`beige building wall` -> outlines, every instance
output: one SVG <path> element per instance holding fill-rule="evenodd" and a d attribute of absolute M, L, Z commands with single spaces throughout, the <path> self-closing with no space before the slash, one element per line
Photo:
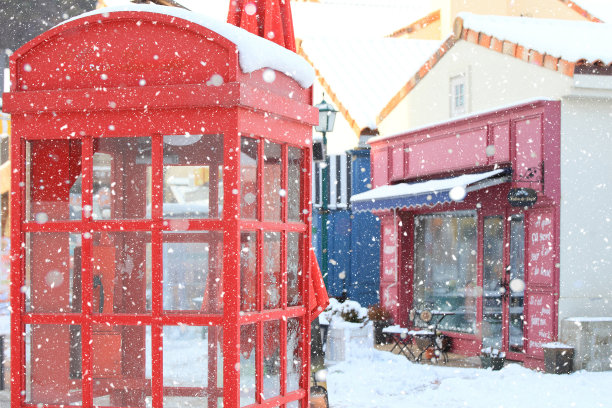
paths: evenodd
<path fill-rule="evenodd" d="M 450 82 L 453 77 L 459 75 L 467 75 L 467 114 L 475 112 L 490 110 L 494 108 L 536 98 L 559 98 L 563 95 L 567 94 L 573 83 L 573 79 L 558 72 L 524 62 L 520 60 L 465 41 L 459 40 L 441 59 L 435 66 L 378 126 L 381 135 L 390 135 L 407 131 L 409 129 L 451 119 L 450 106 Z"/>
<path fill-rule="evenodd" d="M 435 40 L 441 40 L 441 22 L 442 21 L 438 20 L 414 32 L 401 37 L 400 38 L 416 39 Z"/>
<path fill-rule="evenodd" d="M 452 34 L 452 29 L 454 21 L 458 13 L 463 12 L 469 12 L 486 15 L 486 14 L 508 16 L 523 16 L 541 18 L 568 19 L 571 20 L 587 20 L 560 0 L 435 0 L 434 7 L 441 9 L 441 38 L 446 38 Z"/>

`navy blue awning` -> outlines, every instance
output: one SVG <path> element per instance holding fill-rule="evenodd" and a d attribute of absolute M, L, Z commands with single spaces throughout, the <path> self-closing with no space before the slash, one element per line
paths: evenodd
<path fill-rule="evenodd" d="M 417 183 L 402 183 L 394 185 L 386 185 L 355 195 L 351 198 L 352 208 L 354 212 L 367 211 L 419 208 L 425 206 L 433 207 L 438 204 L 462 201 L 466 194 L 473 191 L 510 181 L 510 169 L 498 169 L 489 172 L 470 174 L 444 179 L 433 180 Z"/>

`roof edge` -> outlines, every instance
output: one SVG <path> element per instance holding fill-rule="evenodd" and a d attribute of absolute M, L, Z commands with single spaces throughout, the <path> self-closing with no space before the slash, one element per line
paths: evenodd
<path fill-rule="evenodd" d="M 399 91 L 394 95 L 377 116 L 376 123 L 378 125 L 395 109 L 404 97 L 406 97 L 427 74 L 455 44 L 458 39 L 451 35 L 445 40 L 431 57 L 427 61 Z"/>
<path fill-rule="evenodd" d="M 404 35 L 408 35 L 418 31 L 426 27 L 432 23 L 436 21 L 440 20 L 441 13 L 439 9 L 423 17 L 404 27 L 399 29 L 388 35 L 386 37 L 392 38 L 396 38 Z"/>
<path fill-rule="evenodd" d="M 337 109 L 342 114 L 357 137 L 359 137 L 363 129 L 357 123 L 348 110 L 336 95 L 331 86 L 325 79 L 310 58 L 301 45 L 301 41 L 298 41 L 296 48 L 296 52 L 301 56 L 312 66 L 315 71 L 315 74 L 319 82 Z"/>
<path fill-rule="evenodd" d="M 563 3 L 569 8 L 576 12 L 590 21 L 599 23 L 603 22 L 603 21 L 593 15 L 574 2 L 570 0 L 558 0 Z"/>

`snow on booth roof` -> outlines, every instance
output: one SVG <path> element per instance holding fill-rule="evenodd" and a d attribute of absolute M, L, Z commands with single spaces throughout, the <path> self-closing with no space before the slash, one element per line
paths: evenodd
<path fill-rule="evenodd" d="M 606 65 L 612 63 L 612 48 L 609 44 L 612 33 L 612 24 L 595 23 L 584 21 L 576 21 L 520 17 L 514 17 L 483 15 L 478 15 L 470 13 L 459 13 L 458 17 L 462 19 L 464 28 L 490 35 L 500 40 L 508 41 L 543 54 L 554 56 L 572 62 L 584 61 L 589 62 L 603 61 Z"/>
<path fill-rule="evenodd" d="M 194 13 L 185 9 L 147 4 L 143 5 L 136 4 L 113 7 L 108 7 L 85 13 L 65 21 L 61 24 L 87 17 L 97 15 L 107 18 L 113 13 L 131 11 L 152 13 L 165 15 L 182 19 L 197 24 L 217 33 L 226 38 L 237 46 L 240 66 L 244 73 L 249 73 L 264 68 L 270 68 L 283 73 L 297 81 L 304 88 L 308 88 L 313 84 L 315 77 L 314 69 L 300 56 L 268 40 L 255 35 L 235 26 L 212 17 Z"/>
<path fill-rule="evenodd" d="M 366 39 L 362 38 L 320 39 L 311 38 L 303 40 L 301 46 L 306 58 L 310 60 L 355 121 L 360 129 L 367 127 L 375 130 L 377 116 L 390 100 L 434 53 L 440 45 L 440 40 L 412 40 L 397 38 L 384 38 Z"/>

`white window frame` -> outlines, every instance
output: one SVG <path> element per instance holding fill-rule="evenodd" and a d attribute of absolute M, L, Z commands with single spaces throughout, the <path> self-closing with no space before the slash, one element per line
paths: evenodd
<path fill-rule="evenodd" d="M 469 99 L 469 84 L 468 77 L 467 73 L 462 73 L 457 75 L 451 76 L 449 81 L 450 91 L 449 93 L 450 97 L 450 116 L 453 117 L 465 114 L 469 111 L 468 107 Z M 462 87 L 461 88 L 463 92 L 460 96 L 457 92 L 458 87 Z M 457 102 L 458 98 L 462 98 L 462 104 L 458 106 Z"/>

